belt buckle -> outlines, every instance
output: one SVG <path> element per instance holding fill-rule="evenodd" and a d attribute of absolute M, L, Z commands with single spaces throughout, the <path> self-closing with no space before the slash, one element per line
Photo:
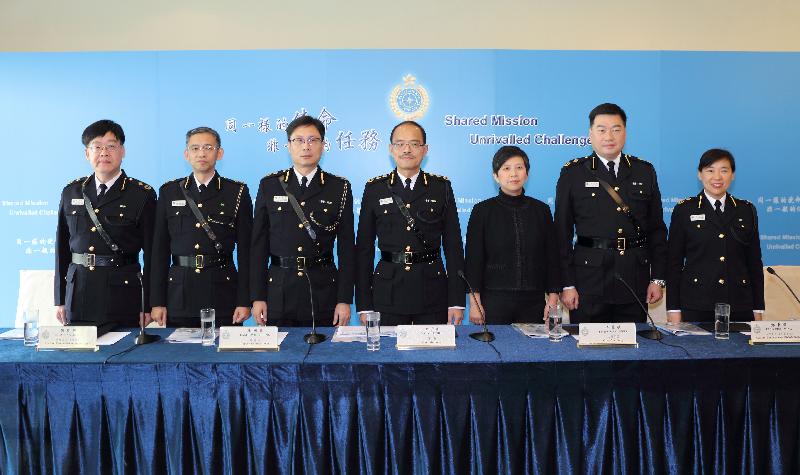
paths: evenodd
<path fill-rule="evenodd" d="M 195 258 L 195 268 L 200 269 L 204 268 L 204 255 L 196 255 Z"/>
<path fill-rule="evenodd" d="M 616 237 L 617 243 L 617 250 L 623 251 L 626 250 L 626 238 L 622 237 L 618 237 L 617 239 Z"/>
<path fill-rule="evenodd" d="M 87 253 L 86 255 L 85 253 L 86 261 L 86 266 L 89 267 L 95 267 L 96 263 L 96 255 L 93 253 Z"/>
<path fill-rule="evenodd" d="M 409 265 L 413 264 L 413 254 L 415 253 L 408 251 L 404 251 L 404 263 L 405 265 Z"/>
<path fill-rule="evenodd" d="M 303 271 L 305 270 L 307 265 L 305 256 L 299 256 L 296 258 L 297 270 L 299 271 Z"/>

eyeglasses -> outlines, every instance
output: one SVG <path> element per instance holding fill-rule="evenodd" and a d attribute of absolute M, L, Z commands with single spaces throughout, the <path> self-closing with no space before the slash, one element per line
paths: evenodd
<path fill-rule="evenodd" d="M 212 151 L 216 150 L 220 147 L 218 146 L 207 144 L 203 144 L 205 145 L 192 145 L 187 147 L 188 150 L 194 153 L 196 153 L 202 150 L 205 151 Z"/>
<path fill-rule="evenodd" d="M 417 150 L 425 146 L 426 144 L 418 142 L 396 142 L 391 144 L 392 148 L 396 150 L 401 150 L 408 146 L 413 150 Z"/>
<path fill-rule="evenodd" d="M 297 146 L 307 144 L 313 146 L 318 144 L 322 142 L 322 138 L 313 136 L 308 138 L 300 137 L 296 137 L 289 140 L 292 144 Z"/>
<path fill-rule="evenodd" d="M 106 152 L 112 153 L 116 151 L 121 148 L 121 145 L 116 144 L 102 145 L 94 144 L 87 147 L 91 152 L 96 153 L 103 151 L 108 151 Z"/>

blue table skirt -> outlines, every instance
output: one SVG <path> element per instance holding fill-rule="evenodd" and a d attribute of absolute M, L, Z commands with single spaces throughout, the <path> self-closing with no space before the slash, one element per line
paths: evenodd
<path fill-rule="evenodd" d="M 800 350 L 796 347 L 749 347 L 741 334 L 722 344 L 706 337 L 666 337 L 665 342 L 680 348 L 642 340 L 640 348 L 580 350 L 571 339 L 560 343 L 526 339 L 508 327 L 493 327 L 498 338 L 491 346 L 464 337 L 472 328 L 459 328 L 458 350 L 400 352 L 384 341 L 380 353 L 367 353 L 363 343 L 304 345 L 301 330 L 292 330 L 279 353 L 219 354 L 195 345 L 154 344 L 102 362 L 128 345 L 132 337 L 97 353 L 34 353 L 17 342 L 0 342 L 0 453 L 5 473 L 575 473 L 800 473 Z"/>

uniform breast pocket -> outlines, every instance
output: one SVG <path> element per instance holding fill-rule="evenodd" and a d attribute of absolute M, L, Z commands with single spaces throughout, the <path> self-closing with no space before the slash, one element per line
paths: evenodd
<path fill-rule="evenodd" d="M 170 233 L 174 235 L 186 229 L 193 224 L 190 223 L 191 218 L 189 209 L 186 207 L 172 207 L 167 214 L 167 222 Z"/>
<path fill-rule="evenodd" d="M 321 227 L 328 227 L 336 224 L 338 208 L 335 210 L 333 205 L 324 204 L 320 204 L 319 207 L 310 212 L 308 216 L 310 221 Z"/>
<path fill-rule="evenodd" d="M 379 206 L 376 210 L 376 214 L 377 230 L 378 234 L 385 236 L 386 235 L 392 233 L 394 224 L 404 220 L 400 214 L 397 207 L 393 202 L 388 204 Z"/>
<path fill-rule="evenodd" d="M 212 214 L 208 216 L 208 222 L 214 225 L 221 226 L 227 228 L 231 228 L 235 227 L 235 217 L 230 215 L 226 215 L 224 211 L 220 211 L 220 212 Z"/>
<path fill-rule="evenodd" d="M 596 210 L 598 205 L 598 201 L 602 195 L 601 194 L 606 192 L 599 187 L 587 187 L 577 188 L 574 194 L 575 204 L 575 208 L 587 212 L 591 212 Z"/>
<path fill-rule="evenodd" d="M 290 205 L 288 202 L 268 203 L 267 209 L 270 225 L 274 229 L 280 230 L 287 218 L 287 213 L 291 212 Z"/>
<path fill-rule="evenodd" d="M 80 230 L 84 230 L 89 227 L 88 224 L 89 221 L 88 214 L 83 207 L 76 207 L 74 206 L 66 212 L 66 219 L 71 235 L 77 234 Z"/>
<path fill-rule="evenodd" d="M 424 223 L 431 224 L 435 224 L 441 222 L 444 218 L 444 207 L 442 203 L 436 202 L 424 202 L 418 206 L 420 207 L 415 214 L 416 219 Z"/>
<path fill-rule="evenodd" d="M 135 226 L 136 222 L 135 215 L 131 212 L 121 211 L 117 213 L 112 213 L 104 216 L 103 219 L 108 226 L 115 227 Z"/>

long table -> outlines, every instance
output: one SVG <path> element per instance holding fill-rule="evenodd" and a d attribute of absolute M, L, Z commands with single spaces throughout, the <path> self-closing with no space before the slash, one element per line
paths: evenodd
<path fill-rule="evenodd" d="M 400 351 L 385 337 L 380 352 L 367 352 L 364 343 L 324 343 L 309 347 L 302 338 L 308 329 L 292 329 L 277 353 L 219 353 L 209 346 L 157 342 L 108 359 L 133 344 L 133 335 L 97 352 L 36 352 L 17 341 L 0 341 L 0 457 L 5 473 L 456 473 L 800 473 L 800 346 L 749 346 L 744 335 L 732 334 L 728 342 L 711 337 L 666 335 L 661 342 L 640 339 L 639 348 L 579 349 L 571 336 L 559 343 L 527 338 L 509 326 L 492 326 L 497 339 L 489 345 L 466 337 L 476 327 L 457 327 L 457 349 Z"/>

